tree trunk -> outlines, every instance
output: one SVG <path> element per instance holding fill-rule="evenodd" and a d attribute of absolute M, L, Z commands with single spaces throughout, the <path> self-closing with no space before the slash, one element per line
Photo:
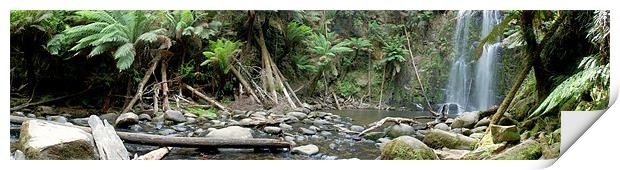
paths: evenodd
<path fill-rule="evenodd" d="M 152 60 L 151 63 L 152 63 L 151 67 L 148 69 L 139 85 L 138 84 L 138 89 L 135 95 L 129 103 L 123 110 L 122 113 L 125 113 L 130 111 L 139 98 L 143 97 L 142 96 L 145 84 L 147 83 L 150 77 L 154 72 L 161 58 L 161 56 L 158 51 L 156 55 Z"/>
<path fill-rule="evenodd" d="M 277 104 L 278 100 L 277 93 L 274 86 L 273 73 L 272 71 L 270 59 L 270 55 L 265 43 L 264 36 L 262 30 L 263 29 L 259 29 L 258 36 L 258 43 L 260 48 L 264 73 L 266 83 L 264 84 L 266 85 L 265 89 L 269 92 L 270 92 L 274 103 Z"/>
<path fill-rule="evenodd" d="M 424 97 L 427 105 L 427 109 L 431 114 L 433 116 L 437 116 L 439 115 L 435 112 L 434 112 L 426 94 L 425 89 L 421 81 L 416 64 L 415 63 L 413 55 L 411 48 L 411 45 L 408 32 L 406 28 L 404 28 L 404 30 L 407 40 L 408 49 L 412 64 L 415 72 L 416 78 L 421 89 L 422 93 L 422 94 Z"/>
<path fill-rule="evenodd" d="M 164 112 L 170 109 L 170 107 L 168 99 L 168 93 L 169 89 L 168 88 L 167 69 L 167 65 L 168 61 L 167 60 L 163 60 L 161 64 L 161 68 L 162 86 L 162 111 L 164 111 Z"/>
<path fill-rule="evenodd" d="M 297 108 L 297 107 L 290 96 L 282 80 L 283 79 L 279 73 L 279 70 L 276 65 L 271 58 L 269 58 L 273 73 L 276 80 L 276 81 L 284 94 L 289 104 L 293 109 Z"/>
<path fill-rule="evenodd" d="M 262 104 L 262 102 L 255 93 L 254 91 L 245 79 L 235 67 L 233 64 L 230 68 L 230 69 L 237 78 L 241 83 L 244 88 L 250 93 L 254 100 L 261 104 Z"/>

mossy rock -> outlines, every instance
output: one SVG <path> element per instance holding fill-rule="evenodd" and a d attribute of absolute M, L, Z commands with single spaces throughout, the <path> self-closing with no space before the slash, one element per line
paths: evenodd
<path fill-rule="evenodd" d="M 541 158 L 544 159 L 552 159 L 559 158 L 560 154 L 560 142 L 559 142 L 546 146 L 543 147 L 542 156 Z"/>
<path fill-rule="evenodd" d="M 413 146 L 404 141 L 397 139 L 391 141 L 386 144 L 383 149 L 381 153 L 381 159 L 384 160 L 437 160 L 438 158 L 434 151 L 426 146 L 422 143 L 417 141 L 424 146 Z M 410 136 L 411 139 L 406 140 L 418 140 Z M 409 136 L 404 136 L 407 137 Z"/>
<path fill-rule="evenodd" d="M 386 135 L 385 132 L 370 132 L 364 135 L 365 140 L 366 139 L 375 141 L 379 139 L 380 138 L 384 137 Z"/>
<path fill-rule="evenodd" d="M 501 143 L 499 144 L 495 144 L 485 145 L 478 147 L 474 150 L 464 155 L 461 159 L 466 160 L 482 160 L 487 159 L 491 157 L 495 154 L 505 149 L 506 143 Z"/>
<path fill-rule="evenodd" d="M 452 149 L 473 150 L 478 142 L 476 139 L 459 134 L 452 133 L 437 129 L 431 129 L 425 136 L 423 142 L 430 147 L 435 148 L 442 148 L 444 147 Z"/>
<path fill-rule="evenodd" d="M 542 148 L 540 145 L 540 143 L 534 140 L 528 140 L 524 142 L 508 149 L 498 154 L 492 158 L 490 159 L 497 160 L 538 160 L 542 155 Z"/>
<path fill-rule="evenodd" d="M 519 141 L 521 137 L 520 136 L 519 132 L 516 126 L 512 125 L 510 126 L 506 126 L 492 125 L 488 128 L 490 128 L 490 133 L 492 134 L 493 140 L 494 143 L 509 142 Z"/>

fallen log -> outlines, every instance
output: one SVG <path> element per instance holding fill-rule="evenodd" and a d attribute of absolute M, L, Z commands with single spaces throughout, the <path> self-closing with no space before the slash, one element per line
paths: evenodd
<path fill-rule="evenodd" d="M 358 136 L 362 136 L 368 132 L 380 127 L 386 123 L 392 122 L 393 123 L 400 124 L 404 123 L 411 124 L 421 124 L 421 123 L 413 119 L 408 118 L 392 117 L 388 117 L 384 118 L 379 121 L 369 124 L 370 127 L 363 131 L 358 134 Z"/>
<path fill-rule="evenodd" d="M 92 134 L 101 160 L 129 160 L 129 153 L 126 149 L 121 139 L 117 135 L 114 130 L 113 126 L 108 123 L 107 120 L 102 121 L 98 116 L 91 115 L 88 121 L 88 123 L 91 128 Z"/>
<path fill-rule="evenodd" d="M 229 109 L 225 106 L 213 99 L 209 97 L 208 97 L 202 93 L 201 93 L 192 87 L 186 84 L 185 83 L 185 88 L 186 88 L 196 94 L 200 97 L 206 100 L 210 103 L 214 105 L 220 109 L 220 110 L 229 111 Z"/>
<path fill-rule="evenodd" d="M 140 144 L 157 146 L 180 147 L 203 148 L 291 148 L 291 144 L 282 140 L 260 138 L 248 139 L 223 139 L 215 138 L 193 137 L 174 137 L 136 133 L 122 132 L 116 131 L 117 134 L 124 142 Z M 41 120 L 37 119 L 15 116 L 10 116 L 10 122 L 20 124 L 29 120 Z M 55 122 L 50 122 L 52 123 L 60 125 L 78 128 L 90 133 L 91 133 L 91 128 L 87 127 L 63 124 Z"/>

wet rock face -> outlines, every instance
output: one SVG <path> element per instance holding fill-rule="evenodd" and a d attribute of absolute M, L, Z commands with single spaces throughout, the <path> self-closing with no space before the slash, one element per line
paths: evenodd
<path fill-rule="evenodd" d="M 237 126 L 230 126 L 228 127 L 211 131 L 210 133 L 205 136 L 208 138 L 214 138 L 233 139 L 249 139 L 253 138 L 251 130 L 249 128 L 245 128 Z"/>
<path fill-rule="evenodd" d="M 54 160 L 63 159 L 92 160 L 98 158 L 92 135 L 80 129 L 71 127 L 58 125 L 38 120 L 31 120 L 23 123 L 19 140 L 21 148 L 24 152 L 27 159 L 50 159 Z"/>
<path fill-rule="evenodd" d="M 187 120 L 187 118 L 179 111 L 171 110 L 167 110 L 164 115 L 165 120 L 168 120 L 173 121 L 179 123 L 186 122 Z"/>
<path fill-rule="evenodd" d="M 139 116 L 131 112 L 129 112 L 127 113 L 122 114 L 116 119 L 115 124 L 115 126 L 118 127 L 127 127 L 131 125 L 136 124 L 139 122 Z"/>
<path fill-rule="evenodd" d="M 417 139 L 410 136 L 402 136 L 386 143 L 381 153 L 381 159 L 386 160 L 434 160 L 438 159 L 438 158 L 434 151 L 422 142 Z"/>

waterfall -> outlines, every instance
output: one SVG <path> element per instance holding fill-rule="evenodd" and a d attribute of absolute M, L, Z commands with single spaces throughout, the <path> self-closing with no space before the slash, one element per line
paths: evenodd
<path fill-rule="evenodd" d="M 446 87 L 446 103 L 458 106 L 458 113 L 474 110 L 484 110 L 496 103 L 495 84 L 496 79 L 495 74 L 498 62 L 497 58 L 500 49 L 501 43 L 499 39 L 493 41 L 487 42 L 484 46 L 482 53 L 478 61 L 473 61 L 473 49 L 478 45 L 473 41 L 478 41 L 490 33 L 494 26 L 500 22 L 502 14 L 498 11 L 482 11 L 482 21 L 481 25 L 471 25 L 478 23 L 474 19 L 477 12 L 473 11 L 459 11 L 453 40 L 455 57 L 451 67 L 447 86 Z M 476 40 L 470 40 L 471 33 L 470 28 L 481 28 L 480 35 L 481 38 Z"/>
<path fill-rule="evenodd" d="M 477 106 L 477 110 L 485 110 L 492 106 L 492 105 L 496 103 L 495 98 L 495 80 L 496 82 L 495 74 L 497 71 L 497 63 L 498 53 L 500 49 L 501 45 L 500 38 L 488 42 L 484 44 L 482 53 L 477 63 L 476 67 L 475 88 L 474 92 Z M 485 37 L 490 33 L 494 26 L 501 22 L 501 15 L 499 11 L 483 11 L 482 29 L 481 34 L 481 39 Z"/>

